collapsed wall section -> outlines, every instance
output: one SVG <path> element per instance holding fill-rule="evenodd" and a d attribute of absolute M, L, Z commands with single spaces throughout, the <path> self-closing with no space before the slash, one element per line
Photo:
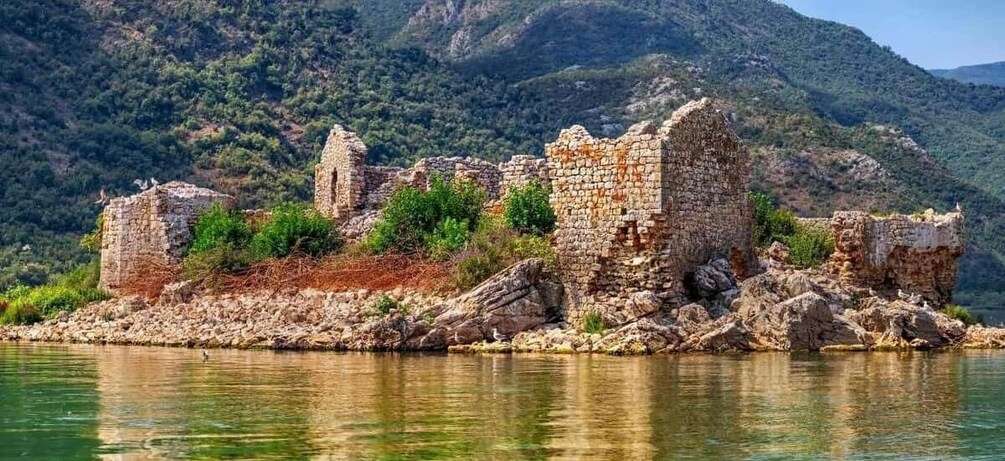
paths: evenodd
<path fill-rule="evenodd" d="M 741 141 L 730 131 L 723 115 L 706 99 L 683 106 L 661 128 L 647 121 L 634 126 L 618 139 L 594 138 L 580 125 L 562 131 L 556 141 L 546 145 L 547 168 L 553 190 L 550 201 L 558 218 L 554 244 L 568 295 L 567 317 L 573 321 L 588 309 L 598 309 L 616 318 L 616 305 L 640 292 L 651 292 L 661 302 L 677 299 L 685 292 L 685 279 L 694 268 L 712 259 L 729 258 L 736 274 L 742 277 L 753 264 L 752 238 L 753 212 L 748 196 L 749 156 Z"/>
<path fill-rule="evenodd" d="M 182 182 L 172 182 L 167 184 L 154 187 L 136 195 L 113 199 L 105 209 L 102 228 L 100 287 L 114 293 L 120 288 L 149 275 L 148 271 L 153 267 L 172 265 L 180 262 L 192 238 L 191 229 L 200 213 L 216 204 L 232 209 L 235 202 L 230 196 Z"/>
<path fill-rule="evenodd" d="M 835 251 L 827 265 L 846 282 L 879 289 L 899 289 L 909 294 L 917 294 L 937 305 L 951 302 L 957 274 L 957 260 L 964 252 L 962 213 L 936 214 L 932 209 L 921 214 L 878 217 L 864 212 L 852 211 L 836 212 L 830 222 L 835 240 Z"/>

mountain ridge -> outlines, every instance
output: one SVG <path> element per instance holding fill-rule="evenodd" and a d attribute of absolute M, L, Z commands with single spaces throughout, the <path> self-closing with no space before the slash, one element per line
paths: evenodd
<path fill-rule="evenodd" d="M 1005 87 L 1005 61 L 989 63 L 963 66 L 950 69 L 930 69 L 928 72 L 938 77 L 956 80 L 967 83 L 991 85 L 1001 87 Z"/>

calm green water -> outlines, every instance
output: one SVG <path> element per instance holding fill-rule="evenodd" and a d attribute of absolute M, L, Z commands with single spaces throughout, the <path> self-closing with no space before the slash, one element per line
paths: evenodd
<path fill-rule="evenodd" d="M 325 459 L 587 459 L 1005 459 L 1005 352 L 930 353 L 774 354 L 624 358 L 593 356 L 498 356 L 284 353 L 260 351 L 213 351 L 205 364 L 197 350 L 153 348 L 0 344 L 0 459 L 320 458 Z"/>

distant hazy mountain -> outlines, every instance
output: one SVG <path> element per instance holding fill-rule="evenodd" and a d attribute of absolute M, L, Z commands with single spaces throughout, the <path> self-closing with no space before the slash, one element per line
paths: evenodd
<path fill-rule="evenodd" d="M 958 67 L 954 69 L 933 69 L 928 71 L 937 77 L 948 78 L 963 82 L 979 84 L 986 84 L 1005 87 L 1005 61 L 993 63 Z"/>

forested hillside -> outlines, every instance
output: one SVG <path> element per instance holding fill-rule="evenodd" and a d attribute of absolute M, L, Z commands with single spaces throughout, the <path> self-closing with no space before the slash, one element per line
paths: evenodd
<path fill-rule="evenodd" d="M 311 168 L 331 123 L 343 123 L 362 135 L 376 163 L 406 163 L 423 156 L 454 154 L 500 159 L 516 153 L 537 153 L 562 127 L 580 123 L 598 135 L 617 135 L 638 119 L 662 119 L 687 100 L 709 95 L 724 109 L 755 154 L 755 185 L 804 215 L 825 215 L 838 208 L 914 211 L 932 206 L 944 211 L 962 202 L 972 243 L 961 270 L 961 301 L 1000 306 L 1005 277 L 1005 175 L 1005 105 L 1005 90 L 935 78 L 849 27 L 803 17 L 769 0 L 612 1 L 384 0 L 239 1 L 235 0 L 44 0 L 0 7 L 0 165 L 13 180 L 0 182 L 0 286 L 18 280 L 32 284 L 87 258 L 74 241 L 92 227 L 100 207 L 92 203 L 102 187 L 114 196 L 135 192 L 130 183 L 135 178 L 186 179 L 238 195 L 243 206 L 256 207 L 311 196 Z"/>

